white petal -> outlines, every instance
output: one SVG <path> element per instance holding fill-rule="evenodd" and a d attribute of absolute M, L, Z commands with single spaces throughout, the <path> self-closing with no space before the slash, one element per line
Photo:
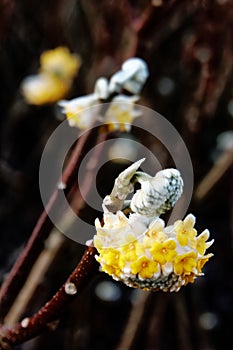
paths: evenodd
<path fill-rule="evenodd" d="M 106 99 L 109 95 L 108 80 L 106 78 L 102 77 L 98 79 L 97 78 L 94 89 L 94 93 L 98 98 L 102 99 Z"/>

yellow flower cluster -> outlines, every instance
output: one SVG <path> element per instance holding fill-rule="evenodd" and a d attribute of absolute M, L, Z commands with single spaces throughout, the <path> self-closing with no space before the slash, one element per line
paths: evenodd
<path fill-rule="evenodd" d="M 194 281 L 196 277 L 203 275 L 202 269 L 205 264 L 213 254 L 209 254 L 205 255 L 206 250 L 213 242 L 213 240 L 207 242 L 209 235 L 209 230 L 204 230 L 199 236 L 194 226 L 195 222 L 195 218 L 191 213 L 183 220 L 176 221 L 174 225 L 166 227 L 163 220 L 158 218 L 153 221 L 147 226 L 145 222 L 139 227 L 138 225 L 140 217 L 135 214 L 128 218 L 120 211 L 115 214 L 109 213 L 105 213 L 103 227 L 97 219 L 96 224 L 97 233 L 94 238 L 94 244 L 97 249 L 99 254 L 96 258 L 101 266 L 101 270 L 112 276 L 114 279 L 119 280 L 132 287 L 140 288 L 147 290 L 178 291 L 182 286 Z"/>
<path fill-rule="evenodd" d="M 77 73 L 81 64 L 80 58 L 76 55 L 69 52 L 68 48 L 64 47 L 58 47 L 54 49 L 46 51 L 40 56 L 40 63 L 39 74 L 30 76 L 24 79 L 21 85 L 23 96 L 29 104 L 38 105 L 42 105 L 56 102 L 66 96 L 71 87 L 73 79 Z"/>

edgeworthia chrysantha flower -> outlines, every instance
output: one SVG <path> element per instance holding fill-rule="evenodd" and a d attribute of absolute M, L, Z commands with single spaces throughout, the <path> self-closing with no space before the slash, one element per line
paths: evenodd
<path fill-rule="evenodd" d="M 80 97 L 70 100 L 71 101 L 63 100 L 59 101 L 58 104 L 62 109 L 62 111 L 66 116 L 68 122 L 71 127 L 75 126 L 82 130 L 86 130 L 92 126 L 96 117 L 96 114 L 89 108 L 98 104 L 98 99 L 95 94 L 91 94 L 84 96 Z"/>
<path fill-rule="evenodd" d="M 120 280 L 129 286 L 147 290 L 178 291 L 182 286 L 194 281 L 199 276 L 203 275 L 202 268 L 213 254 L 205 254 L 207 249 L 212 245 L 213 240 L 208 242 L 209 231 L 205 230 L 199 235 L 194 227 L 196 218 L 191 214 L 187 215 L 185 219 L 176 221 L 173 225 L 166 227 L 165 223 L 158 215 L 172 208 L 182 193 L 183 182 L 178 170 L 174 169 L 162 170 L 153 177 L 138 171 L 143 159 L 132 165 L 120 174 L 116 180 L 111 194 L 105 198 L 103 204 L 104 213 L 102 225 L 97 218 L 95 224 L 97 233 L 94 237 L 94 245 L 98 252 L 96 258 L 100 265 L 102 271 L 112 276 L 116 280 Z M 122 211 L 127 196 L 133 192 L 135 183 L 140 181 L 141 189 L 136 192 L 129 203 L 131 211 L 128 215 Z"/>
<path fill-rule="evenodd" d="M 78 71 L 81 64 L 79 56 L 75 54 L 71 54 L 67 47 L 58 47 L 57 48 L 43 52 L 40 57 L 40 62 L 39 73 L 27 77 L 22 81 L 21 86 L 22 93 L 25 99 L 29 104 L 36 105 L 42 105 L 56 102 L 62 98 L 64 98 L 70 89 L 74 78 Z"/>
<path fill-rule="evenodd" d="M 95 84 L 93 93 L 89 95 L 80 97 L 70 100 L 63 100 L 58 102 L 58 106 L 60 106 L 67 119 L 70 126 L 74 126 L 82 129 L 86 129 L 92 126 L 95 120 L 99 120 L 108 126 L 110 131 L 120 130 L 121 131 L 130 131 L 132 122 L 135 118 L 141 116 L 141 112 L 135 107 L 135 102 L 139 100 L 139 94 L 148 76 L 148 69 L 146 64 L 142 59 L 136 58 L 132 58 L 125 61 L 122 66 L 121 69 L 112 76 L 109 81 L 103 77 L 98 78 Z M 109 106 L 103 115 L 92 113 L 90 108 L 103 102 L 108 102 Z M 123 93 L 127 92 L 132 95 L 129 96 Z"/>

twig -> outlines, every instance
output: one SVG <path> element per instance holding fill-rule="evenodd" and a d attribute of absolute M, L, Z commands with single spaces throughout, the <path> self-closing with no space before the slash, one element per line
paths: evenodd
<path fill-rule="evenodd" d="M 203 200 L 210 191 L 226 172 L 230 167 L 233 163 L 233 150 L 228 150 L 224 151 L 220 157 L 211 169 L 197 187 L 197 188 L 194 194 L 194 199 L 198 200 L 199 201 Z"/>
<path fill-rule="evenodd" d="M 15 296 L 15 291 L 18 291 L 22 286 L 26 277 L 30 270 L 32 265 L 37 258 L 44 247 L 44 241 L 48 236 L 53 226 L 48 214 L 53 207 L 61 190 L 56 188 L 43 212 L 39 218 L 26 246 L 4 282 L 0 290 L 1 317 L 3 318 L 8 310 Z M 75 178 L 77 170 L 80 164 L 86 150 L 89 144 L 89 142 L 96 130 L 92 129 L 91 130 L 82 135 L 75 146 L 66 168 L 62 176 L 62 182 L 66 184 L 67 191 L 71 188 Z"/>
<path fill-rule="evenodd" d="M 62 236 L 59 235 L 59 232 L 52 232 L 49 237 L 48 248 L 43 251 L 39 257 L 35 265 L 31 271 L 24 286 L 21 291 L 12 307 L 12 309 L 7 315 L 5 319 L 5 324 L 11 325 L 17 322 L 21 313 L 27 303 L 30 299 L 39 281 L 42 277 L 47 268 L 50 264 L 54 257 L 58 252 L 61 245 L 63 241 Z M 78 215 L 83 208 L 85 203 L 82 197 L 83 194 L 85 199 L 88 195 L 93 185 L 93 172 L 96 167 L 102 151 L 104 146 L 104 142 L 109 136 L 109 134 L 102 131 L 99 135 L 97 141 L 98 147 L 95 149 L 88 162 L 84 180 L 81 185 L 83 190 L 81 195 L 78 185 L 73 186 L 69 193 L 70 201 L 70 205 L 74 212 Z M 68 226 L 72 224 L 68 215 L 62 218 L 63 221 L 67 222 Z M 49 245 L 55 234 L 56 238 L 55 247 L 52 240 L 52 247 L 50 250 Z M 32 280 L 34 281 L 32 284 Z"/>
<path fill-rule="evenodd" d="M 143 41 L 140 44 L 148 50 L 152 50 L 156 50 L 161 45 L 172 35 L 181 28 L 182 25 L 198 11 L 198 7 L 192 2 L 182 1 L 171 1 L 165 6 L 158 9 L 152 7 L 151 12 L 147 14 L 143 20 L 142 25 L 139 29 L 138 33 L 139 37 L 138 40 Z M 165 17 L 166 19 L 168 26 L 163 26 L 161 22 Z M 147 38 L 149 33 L 149 39 Z M 153 45 L 149 44 L 153 42 Z M 150 54 L 150 51 L 146 54 Z M 153 35 L 150 34 L 153 33 Z"/>
<path fill-rule="evenodd" d="M 28 304 L 32 298 L 32 297 L 42 280 L 44 275 L 60 250 L 64 242 L 65 237 L 54 228 L 48 239 L 48 243 L 46 240 L 46 247 L 39 256 L 32 268 L 23 287 L 14 302 L 11 308 L 5 318 L 4 323 L 7 327 L 15 325 L 21 318 L 23 313 L 26 309 Z"/>
<path fill-rule="evenodd" d="M 150 293 L 141 291 L 142 290 L 135 290 L 136 296 L 136 300 L 135 300 L 130 313 L 127 325 L 126 326 L 123 334 L 120 340 L 120 342 L 117 348 L 117 350 L 127 350 L 131 349 L 137 333 L 140 327 L 143 317 L 145 310 L 146 305 L 151 295 Z"/>
<path fill-rule="evenodd" d="M 144 334 L 145 344 L 145 348 L 150 349 L 160 349 L 162 348 L 162 344 L 164 331 L 167 327 L 166 318 L 168 310 L 169 303 L 171 295 L 168 295 L 163 293 L 159 293 L 155 296 L 154 294 L 153 298 L 152 303 L 152 307 L 150 309 L 150 314 L 151 314 L 149 322 L 147 327 L 147 331 L 145 335 Z"/>
<path fill-rule="evenodd" d="M 176 315 L 175 319 L 180 320 L 176 323 L 177 331 L 177 341 L 179 344 L 179 349 L 182 350 L 193 350 L 195 347 L 192 340 L 193 338 L 191 333 L 191 329 L 190 320 L 188 317 L 187 306 L 187 304 L 184 299 L 184 296 L 179 294 L 174 297 L 176 298 L 173 298 L 173 302 L 174 308 Z"/>
<path fill-rule="evenodd" d="M 90 279 L 98 270 L 98 264 L 95 259 L 96 249 L 93 247 L 88 247 L 85 252 L 81 260 L 67 280 L 50 301 L 45 304 L 34 316 L 25 319 L 19 324 L 10 329 L 3 327 L 1 329 L 0 346 L 0 350 L 9 349 L 10 346 L 22 343 L 38 335 L 43 331 L 50 328 L 49 323 L 56 320 L 64 310 L 66 305 L 73 300 L 73 299 L 83 288 Z"/>

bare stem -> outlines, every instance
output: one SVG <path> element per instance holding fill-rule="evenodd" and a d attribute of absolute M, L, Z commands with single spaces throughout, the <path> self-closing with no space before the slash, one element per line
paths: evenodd
<path fill-rule="evenodd" d="M 24 313 L 33 297 L 38 287 L 43 279 L 45 274 L 59 253 L 61 249 L 64 244 L 65 238 L 63 234 L 62 234 L 54 228 L 46 241 L 46 248 L 43 250 L 34 264 L 22 288 L 13 303 L 9 311 L 6 315 L 4 320 L 4 324 L 9 327 L 15 325 L 22 318 L 22 314 Z"/>
<path fill-rule="evenodd" d="M 85 252 L 81 260 L 67 280 L 53 297 L 33 316 L 24 320 L 19 324 L 9 329 L 2 327 L 0 330 L 0 350 L 7 349 L 13 345 L 20 344 L 38 335 L 45 330 L 51 329 L 50 323 L 58 319 L 68 303 L 72 301 L 75 296 L 82 290 L 90 279 L 98 270 L 98 264 L 95 259 L 96 249 L 93 247 L 88 247 Z M 72 288 L 72 292 L 69 293 L 68 288 L 71 284 Z"/>
<path fill-rule="evenodd" d="M 194 199 L 198 201 L 205 199 L 207 195 L 213 188 L 228 170 L 229 170 L 233 163 L 233 150 L 230 150 L 226 149 L 222 154 L 210 170 L 197 187 L 197 188 L 194 194 Z"/>
<path fill-rule="evenodd" d="M 54 296 L 40 311 L 30 318 L 28 318 L 12 328 L 2 327 L 2 335 L 0 335 L 0 349 L 7 349 L 11 345 L 18 344 L 30 339 L 39 334 L 44 330 L 51 328 L 51 322 L 55 321 L 59 318 L 67 303 L 72 299 L 72 295 L 76 295 L 80 288 L 84 286 L 90 276 L 92 275 L 93 271 L 97 271 L 98 264 L 95 261 L 94 256 L 96 252 L 95 248 L 89 247 L 84 254 L 82 259 L 76 268 L 65 283 Z M 107 139 L 109 134 L 106 132 L 101 132 L 98 137 L 97 142 L 100 146 L 96 148 L 87 166 L 87 175 L 82 185 L 83 190 L 87 196 L 93 184 L 93 173 L 102 152 L 104 141 Z M 77 214 L 83 207 L 83 199 L 78 188 L 74 184 L 69 193 L 71 196 L 71 205 Z M 72 283 L 72 288 L 74 288 L 75 292 L 70 294 L 66 291 L 66 286 Z"/>
<path fill-rule="evenodd" d="M 1 317 L 3 318 L 7 312 L 15 296 L 15 291 L 20 290 L 30 270 L 32 265 L 35 261 L 44 247 L 44 242 L 48 236 L 53 226 L 54 226 L 50 219 L 48 214 L 54 206 L 59 195 L 60 190 L 57 187 L 39 218 L 34 228 L 26 246 L 4 282 L 0 290 Z M 62 182 L 66 184 L 67 191 L 71 188 L 76 176 L 76 172 L 79 166 L 95 130 L 91 129 L 80 137 L 74 148 L 66 168 L 62 176 Z"/>
<path fill-rule="evenodd" d="M 139 331 L 142 321 L 145 310 L 147 304 L 150 299 L 151 294 L 140 290 L 135 290 L 136 297 L 131 310 L 128 321 L 126 325 L 123 333 L 119 343 L 117 347 L 117 350 L 127 350 L 131 349 L 136 338 L 137 332 Z"/>

